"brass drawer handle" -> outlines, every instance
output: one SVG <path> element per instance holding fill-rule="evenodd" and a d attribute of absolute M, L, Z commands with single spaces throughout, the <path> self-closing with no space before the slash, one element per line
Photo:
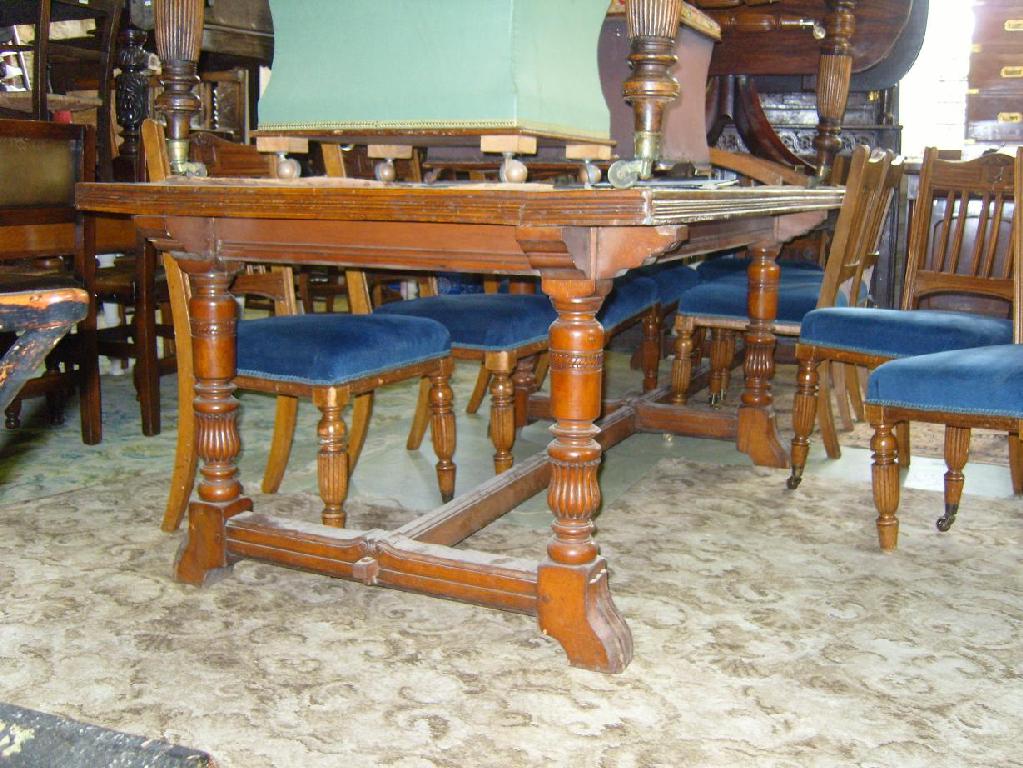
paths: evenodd
<path fill-rule="evenodd" d="M 1009 19 L 1004 22 L 1003 29 L 1007 32 L 1023 32 L 1023 19 Z"/>
<path fill-rule="evenodd" d="M 997 123 L 1007 123 L 1016 124 L 1023 123 L 1023 113 L 1017 112 L 1000 112 L 997 116 Z"/>
<path fill-rule="evenodd" d="M 1010 66 L 1001 67 L 1000 73 L 1000 77 L 1008 79 L 1011 78 L 1023 78 L 1023 66 L 1019 65 L 1014 65 Z"/>

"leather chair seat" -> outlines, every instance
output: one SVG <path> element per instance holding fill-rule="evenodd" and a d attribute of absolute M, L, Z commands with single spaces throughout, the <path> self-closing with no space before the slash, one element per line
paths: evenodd
<path fill-rule="evenodd" d="M 800 343 L 891 357 L 903 357 L 985 346 L 1010 344 L 1012 340 L 1012 325 L 1009 320 L 971 313 L 940 310 L 899 310 L 852 307 L 837 307 L 815 310 L 807 314 L 802 323 Z"/>
<path fill-rule="evenodd" d="M 451 336 L 443 325 L 427 318 L 368 315 L 318 314 L 308 315 L 278 316 L 239 322 L 237 340 L 237 373 L 278 381 L 289 381 L 315 386 L 335 386 L 405 366 L 443 357 L 451 351 Z"/>

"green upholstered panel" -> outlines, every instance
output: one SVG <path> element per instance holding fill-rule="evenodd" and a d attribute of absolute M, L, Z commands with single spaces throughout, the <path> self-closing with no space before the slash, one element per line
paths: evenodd
<path fill-rule="evenodd" d="M 270 82 L 259 104 L 261 130 L 349 129 L 353 130 L 466 128 L 471 130 L 512 129 L 583 138 L 608 139 L 609 115 L 601 90 L 597 61 L 597 42 L 607 6 L 607 0 L 306 0 L 270 0 L 275 32 L 275 55 Z"/>

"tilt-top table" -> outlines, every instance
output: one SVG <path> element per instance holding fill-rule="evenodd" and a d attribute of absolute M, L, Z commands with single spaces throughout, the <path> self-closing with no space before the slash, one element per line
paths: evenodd
<path fill-rule="evenodd" d="M 631 633 L 614 606 L 590 520 L 601 502 L 597 473 L 603 450 L 638 430 L 728 435 L 728 430 L 691 420 L 685 408 L 658 402 L 666 393 L 658 390 L 617 409 L 600 424 L 604 334 L 595 316 L 616 275 L 644 264 L 748 246 L 752 255 L 745 388 L 735 430 L 738 446 L 754 458 L 784 455 L 775 430 L 770 388 L 779 269 L 774 261 L 782 243 L 813 228 L 842 203 L 842 189 L 760 188 L 684 189 L 665 187 L 566 189 L 530 184 L 425 186 L 323 178 L 292 180 L 193 179 L 177 177 L 150 184 L 79 184 L 77 205 L 89 211 L 134 215 L 139 228 L 161 251 L 171 253 L 190 277 L 200 484 L 189 511 L 188 538 L 175 566 L 178 580 L 197 585 L 240 558 L 254 558 L 364 582 L 536 615 L 541 630 L 560 641 L 573 665 L 605 672 L 623 671 L 632 657 Z M 242 260 L 409 270 L 444 270 L 539 276 L 559 315 L 550 330 L 552 441 L 547 450 L 446 504 L 392 531 L 337 529 L 260 514 L 243 492 L 235 462 L 240 449 L 234 388 L 237 306 L 227 289 Z M 453 548 L 457 544 L 546 486 L 554 520 L 545 558 L 537 562 Z"/>

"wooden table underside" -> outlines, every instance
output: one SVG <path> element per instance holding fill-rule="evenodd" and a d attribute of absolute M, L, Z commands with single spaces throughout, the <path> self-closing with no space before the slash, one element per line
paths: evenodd
<path fill-rule="evenodd" d="M 265 182 L 175 180 L 161 185 L 79 185 L 79 206 L 92 210 L 134 214 L 140 228 L 161 250 L 171 252 L 191 278 L 200 485 L 190 508 L 188 541 L 177 562 L 177 579 L 196 585 L 239 558 L 256 558 L 346 578 L 536 615 L 541 630 L 560 641 L 573 665 L 606 672 L 622 671 L 632 658 L 631 632 L 615 608 L 607 582 L 607 567 L 592 536 L 592 517 L 601 502 L 597 473 L 603 450 L 639 430 L 732 436 L 759 463 L 785 462 L 774 426 L 770 392 L 778 270 L 774 258 L 783 242 L 816 226 L 841 202 L 841 190 L 744 189 L 677 191 L 654 188 L 626 190 L 555 190 L 528 185 L 427 187 L 317 180 Z M 237 307 L 227 289 L 240 260 L 537 275 L 559 314 L 550 331 L 552 441 L 547 449 L 449 503 L 391 531 L 336 529 L 259 514 L 242 492 L 235 461 L 240 449 L 233 383 Z M 746 388 L 738 414 L 694 418 L 691 411 L 659 402 L 667 393 L 659 390 L 627 401 L 600 422 L 604 334 L 595 317 L 615 275 L 659 258 L 678 259 L 744 246 L 751 247 L 749 326 L 747 331 Z M 545 560 L 533 561 L 458 549 L 455 545 L 546 487 L 554 521 Z"/>

